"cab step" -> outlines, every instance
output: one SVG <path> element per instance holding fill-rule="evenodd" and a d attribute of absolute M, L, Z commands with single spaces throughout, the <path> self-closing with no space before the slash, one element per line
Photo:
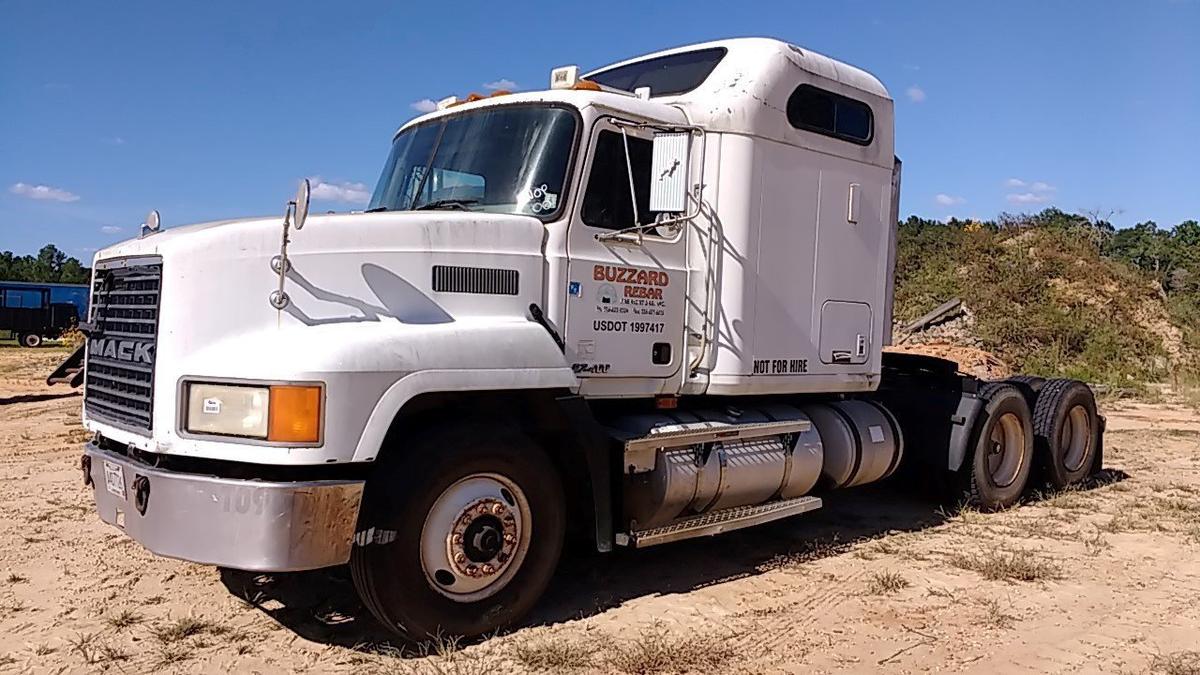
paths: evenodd
<path fill-rule="evenodd" d="M 804 496 L 752 506 L 737 507 L 691 517 L 661 527 L 644 530 L 633 530 L 628 533 L 618 533 L 615 538 L 618 545 L 636 548 L 640 548 L 702 536 L 708 536 L 753 526 L 818 509 L 822 506 L 822 499 L 815 497 Z"/>

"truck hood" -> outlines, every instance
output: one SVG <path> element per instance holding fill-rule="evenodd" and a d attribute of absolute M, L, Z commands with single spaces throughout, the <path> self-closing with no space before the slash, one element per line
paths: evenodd
<path fill-rule="evenodd" d="M 524 320 L 530 303 L 543 303 L 543 223 L 532 217 L 500 214 L 437 211 L 364 214 L 311 215 L 301 231 L 291 230 L 288 254 L 290 266 L 284 288 L 290 300 L 282 311 L 271 306 L 269 299 L 280 283 L 270 261 L 281 252 L 282 217 L 216 221 L 167 229 L 143 238 L 125 241 L 97 252 L 96 259 L 160 257 L 163 266 L 159 316 L 159 359 L 168 360 L 171 351 L 190 358 L 253 334 L 257 340 L 278 332 L 306 333 L 305 341 L 328 326 L 362 322 L 384 323 L 400 327 L 450 323 L 474 317 L 509 317 Z M 441 268 L 437 273 L 474 282 L 477 287 L 434 289 L 435 266 Z M 510 280 L 501 290 L 488 286 L 489 273 Z"/>

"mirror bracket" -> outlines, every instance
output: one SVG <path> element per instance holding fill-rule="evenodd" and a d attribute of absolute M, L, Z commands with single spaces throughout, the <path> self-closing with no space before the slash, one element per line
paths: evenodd
<path fill-rule="evenodd" d="M 311 191 L 311 186 L 308 179 L 304 179 L 299 186 L 295 200 L 287 202 L 282 227 L 280 254 L 271 258 L 270 265 L 271 269 L 278 274 L 278 287 L 270 295 L 268 299 L 271 306 L 277 310 L 284 310 L 290 303 L 290 298 L 285 289 L 286 274 L 293 269 L 288 258 L 287 248 L 290 240 L 289 235 L 289 229 L 294 226 L 297 231 L 301 230 L 307 218 Z"/>

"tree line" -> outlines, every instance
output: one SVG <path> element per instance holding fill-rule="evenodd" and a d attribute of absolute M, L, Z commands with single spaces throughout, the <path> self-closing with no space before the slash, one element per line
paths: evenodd
<path fill-rule="evenodd" d="M 91 275 L 91 270 L 74 257 L 69 256 L 52 244 L 47 244 L 35 255 L 18 256 L 11 251 L 0 252 L 0 281 L 19 281 L 43 283 L 89 284 Z"/>

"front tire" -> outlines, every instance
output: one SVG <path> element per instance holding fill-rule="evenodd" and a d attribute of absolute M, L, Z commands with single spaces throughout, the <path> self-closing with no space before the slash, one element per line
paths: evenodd
<path fill-rule="evenodd" d="M 1028 482 L 1033 458 L 1033 432 L 1029 405 L 1021 391 L 1013 385 L 1004 383 L 988 383 L 981 388 L 978 395 L 986 401 L 976 426 L 970 461 L 962 470 L 963 495 L 967 504 L 986 511 L 994 511 L 1009 508 L 1019 501 Z"/>
<path fill-rule="evenodd" d="M 351 563 L 352 578 L 363 602 L 380 622 L 405 639 L 415 641 L 452 636 L 474 637 L 518 622 L 536 603 L 555 570 L 562 546 L 566 517 L 560 476 L 541 448 L 520 433 L 482 425 L 433 430 L 420 434 L 401 455 L 393 456 L 368 483 Z"/>
<path fill-rule="evenodd" d="M 18 336 L 18 341 L 21 346 L 28 348 L 36 348 L 42 345 L 42 338 L 39 334 L 33 333 L 25 333 Z"/>

